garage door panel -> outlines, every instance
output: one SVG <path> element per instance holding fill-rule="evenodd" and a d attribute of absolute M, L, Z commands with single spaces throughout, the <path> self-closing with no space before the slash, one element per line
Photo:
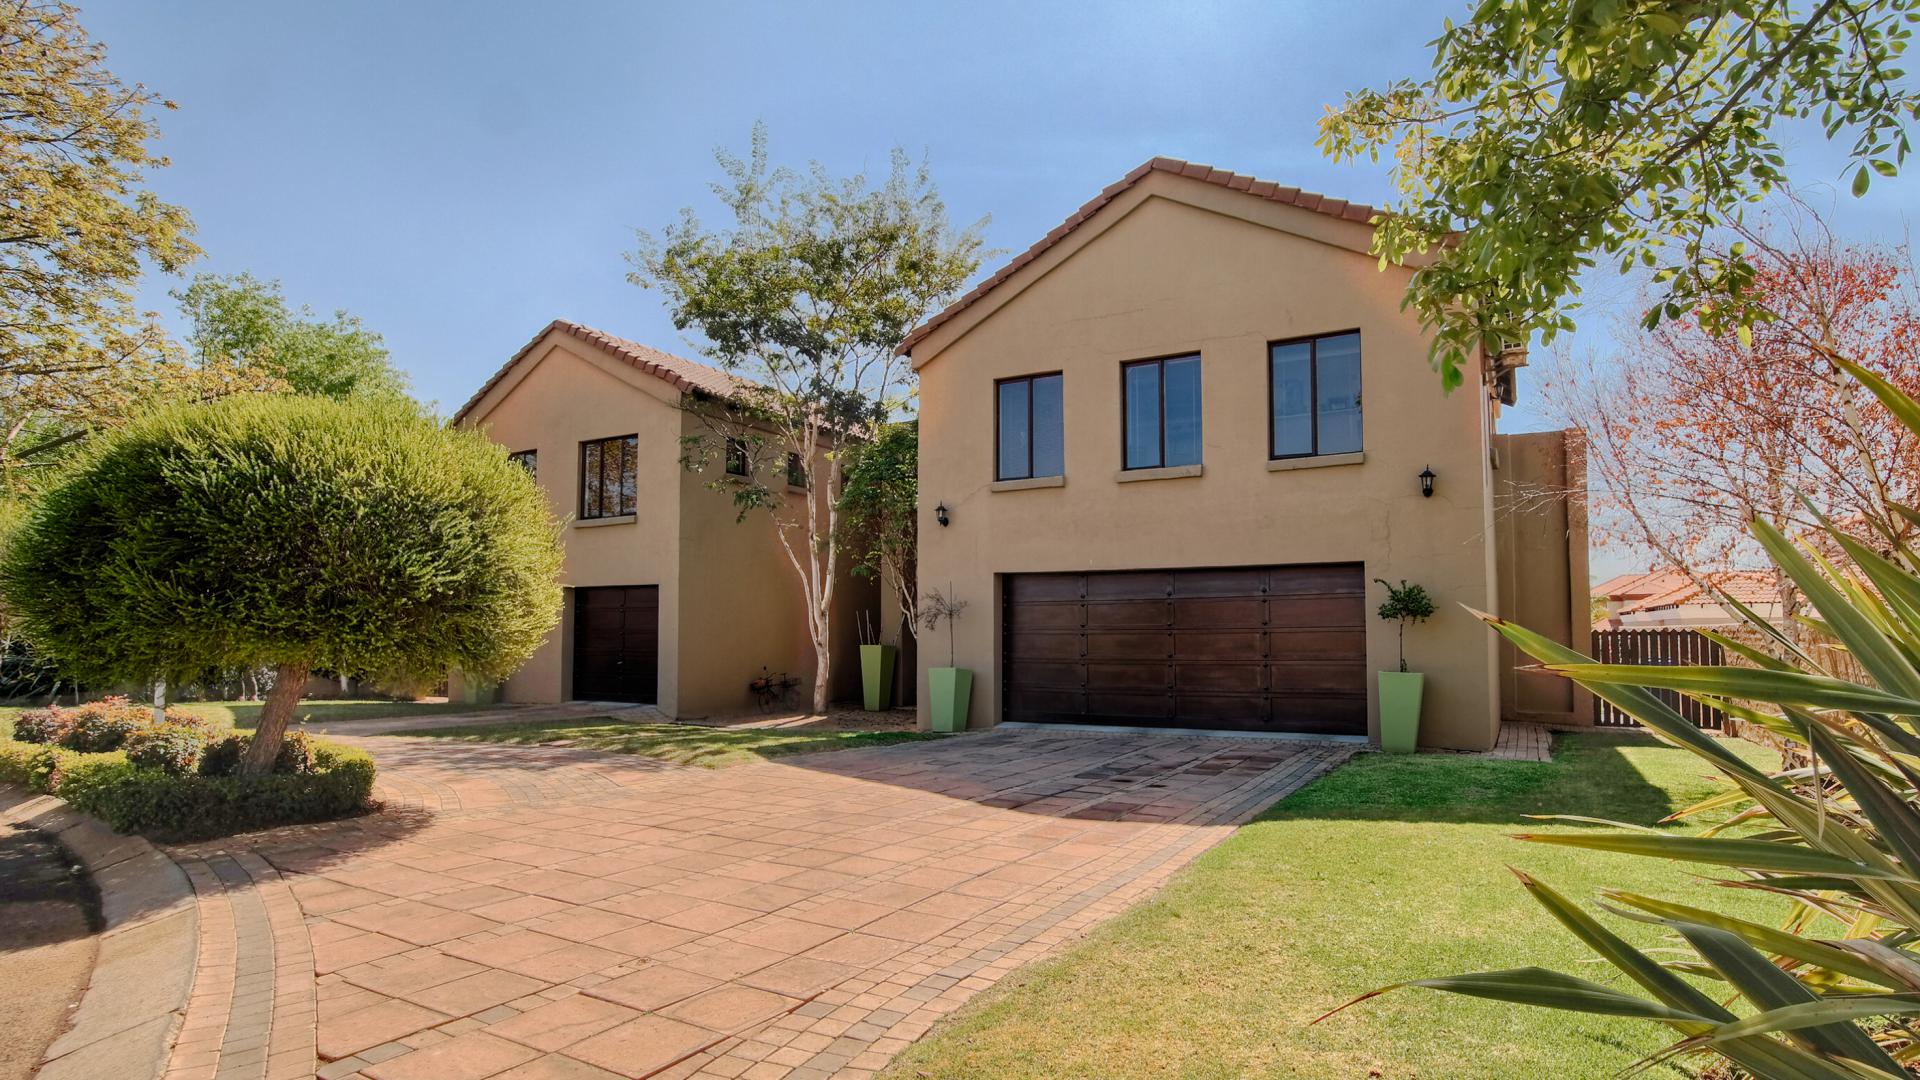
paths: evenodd
<path fill-rule="evenodd" d="M 1286 628 L 1276 629 L 1269 634 L 1269 654 L 1276 659 L 1351 659 L 1365 656 L 1365 632 L 1359 629 Z"/>
<path fill-rule="evenodd" d="M 1170 615 L 1169 602 L 1163 600 L 1150 600 L 1089 602 L 1085 606 L 1085 624 L 1089 629 L 1162 628 L 1167 626 Z"/>
<path fill-rule="evenodd" d="M 1089 659 L 1112 660 L 1167 660 L 1172 654 L 1173 636 L 1170 632 L 1122 631 L 1087 633 L 1082 639 Z"/>
<path fill-rule="evenodd" d="M 1086 668 L 1086 687 L 1128 691 L 1141 690 L 1163 691 L 1173 684 L 1173 667 L 1163 661 L 1155 663 L 1087 663 Z"/>
<path fill-rule="evenodd" d="M 1154 722 L 1170 720 L 1174 717 L 1173 696 L 1167 692 L 1130 694 L 1111 691 L 1089 691 L 1085 695 L 1087 712 L 1094 722 Z"/>
<path fill-rule="evenodd" d="M 1173 617 L 1177 627 L 1230 627 L 1259 628 L 1267 625 L 1267 603 L 1262 596 L 1231 598 L 1177 598 L 1173 603 Z"/>
<path fill-rule="evenodd" d="M 1008 613 L 1007 628 L 1013 632 L 1056 630 L 1067 630 L 1077 632 L 1084 624 L 1083 608 L 1077 603 L 1034 603 L 1011 606 Z"/>
<path fill-rule="evenodd" d="M 1365 734 L 1367 699 L 1365 579 L 1360 565 L 1160 570 L 1007 576 L 1003 581 L 1004 616 L 1003 707 L 1007 719 L 1350 734 Z"/>
<path fill-rule="evenodd" d="M 1007 679 L 1010 686 L 1024 689 L 1063 688 L 1077 689 L 1085 685 L 1087 672 L 1084 664 L 1068 662 L 1053 662 L 1037 660 L 1010 660 L 1007 667 Z"/>
<path fill-rule="evenodd" d="M 1323 662 L 1274 663 L 1267 666 L 1267 685 L 1274 694 L 1305 690 L 1341 690 L 1366 692 L 1365 665 L 1345 662 Z"/>
<path fill-rule="evenodd" d="M 1174 595 L 1178 597 L 1241 596 L 1260 597 L 1266 593 L 1268 572 L 1264 570 L 1230 569 L 1204 569 L 1200 570 L 1182 570 L 1174 572 Z"/>
<path fill-rule="evenodd" d="M 1364 603 L 1361 597 L 1333 597 L 1316 595 L 1295 598 L 1275 599 L 1270 605 L 1270 625 L 1276 628 L 1330 629 L 1364 627 Z"/>
<path fill-rule="evenodd" d="M 1263 666 L 1259 664 L 1233 664 L 1181 663 L 1174 667 L 1174 686 L 1181 691 L 1201 691 L 1234 693 L 1259 696 L 1264 690 L 1265 678 Z"/>
<path fill-rule="evenodd" d="M 1356 596 L 1364 599 L 1365 585 L 1364 574 L 1355 565 L 1328 565 L 1324 566 L 1291 566 L 1270 568 L 1269 594 L 1273 596 L 1301 596 L 1323 594 Z"/>
<path fill-rule="evenodd" d="M 1171 595 L 1173 575 L 1170 571 L 1131 571 L 1091 574 L 1085 575 L 1085 595 L 1088 600 L 1165 599 Z"/>
<path fill-rule="evenodd" d="M 1261 661 L 1267 654 L 1267 636 L 1263 631 L 1253 630 L 1205 631 L 1181 629 L 1174 634 L 1174 659 L 1184 661 Z"/>
<path fill-rule="evenodd" d="M 1082 574 L 1022 574 L 1009 576 L 1002 587 L 1007 598 L 1021 602 L 1066 601 L 1078 601 L 1082 594 Z"/>

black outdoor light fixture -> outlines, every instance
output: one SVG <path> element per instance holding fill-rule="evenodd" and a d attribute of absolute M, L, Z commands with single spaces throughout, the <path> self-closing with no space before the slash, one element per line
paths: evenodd
<path fill-rule="evenodd" d="M 1421 486 L 1423 497 L 1432 497 L 1434 490 L 1434 482 L 1437 476 L 1429 466 L 1423 469 L 1418 478 Z"/>
<path fill-rule="evenodd" d="M 942 527 L 949 526 L 949 511 L 943 502 L 936 506 L 935 513 L 937 523 Z"/>

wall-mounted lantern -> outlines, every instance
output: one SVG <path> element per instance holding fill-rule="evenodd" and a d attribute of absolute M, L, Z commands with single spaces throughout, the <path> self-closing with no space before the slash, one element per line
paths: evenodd
<path fill-rule="evenodd" d="M 1428 465 L 1418 476 L 1423 497 L 1432 497 L 1434 490 L 1434 482 L 1437 476 Z M 941 522 L 944 524 L 944 517 Z"/>
<path fill-rule="evenodd" d="M 949 511 L 943 502 L 936 506 L 935 513 L 936 521 L 941 527 L 945 527 L 949 525 Z"/>

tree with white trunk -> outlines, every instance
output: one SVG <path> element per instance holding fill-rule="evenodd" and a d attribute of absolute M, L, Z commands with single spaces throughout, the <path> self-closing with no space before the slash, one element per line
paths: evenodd
<path fill-rule="evenodd" d="M 770 166 L 764 128 L 756 125 L 748 158 L 716 153 L 727 181 L 712 188 L 733 218 L 731 227 L 710 231 L 690 208 L 660 233 L 641 232 L 628 280 L 663 292 L 679 329 L 699 331 L 703 354 L 739 380 L 725 397 L 691 394 L 685 402 L 702 429 L 684 440 L 683 464 L 698 471 L 722 461 L 708 486 L 731 495 L 741 521 L 756 513 L 769 514 L 802 593 L 815 661 L 813 710 L 826 710 L 831 659 L 831 613 L 837 577 L 839 454 L 851 441 L 868 439 L 911 398 L 912 372 L 893 350 L 912 328 L 955 296 L 981 261 L 980 223 L 961 230 L 952 228 L 927 168 L 895 148 L 885 180 L 873 185 L 864 173 L 837 179 L 816 162 L 804 172 Z"/>

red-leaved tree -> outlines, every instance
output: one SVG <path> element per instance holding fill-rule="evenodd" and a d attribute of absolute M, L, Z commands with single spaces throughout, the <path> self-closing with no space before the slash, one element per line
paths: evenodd
<path fill-rule="evenodd" d="M 1766 563 L 1752 547 L 1747 522 L 1763 517 L 1791 535 L 1808 533 L 1817 518 L 1800 499 L 1865 541 L 1907 538 L 1916 527 L 1897 507 L 1913 505 L 1920 480 L 1920 444 L 1881 405 L 1840 375 L 1830 357 L 1850 356 L 1911 394 L 1920 392 L 1920 293 L 1907 248 L 1838 242 L 1818 219 L 1804 213 L 1745 235 L 1721 257 L 1749 260 L 1755 272 L 1755 294 L 1772 318 L 1745 334 L 1709 331 L 1697 316 L 1670 320 L 1651 330 L 1622 328 L 1620 354 L 1600 360 L 1563 360 L 1547 381 L 1547 396 L 1588 439 L 1595 528 L 1602 541 L 1644 546 L 1706 586 L 1716 570 Z M 1795 613 L 1799 598 L 1789 581 L 1775 574 L 1782 615 Z"/>

